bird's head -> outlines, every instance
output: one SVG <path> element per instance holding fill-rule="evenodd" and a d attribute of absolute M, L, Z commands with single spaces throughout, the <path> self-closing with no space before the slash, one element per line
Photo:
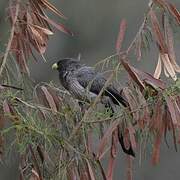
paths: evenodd
<path fill-rule="evenodd" d="M 78 60 L 70 58 L 66 58 L 62 59 L 52 65 L 52 69 L 58 70 L 60 72 L 66 71 L 70 71 L 80 68 L 78 67 L 82 67 L 81 66 Z"/>

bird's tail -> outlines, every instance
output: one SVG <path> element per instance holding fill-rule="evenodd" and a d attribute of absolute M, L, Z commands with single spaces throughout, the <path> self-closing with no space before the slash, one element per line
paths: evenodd
<path fill-rule="evenodd" d="M 128 103 L 126 99 L 122 96 L 122 92 L 117 91 L 115 88 L 110 87 L 109 86 L 105 92 L 105 95 L 109 96 L 113 102 L 114 104 L 118 105 L 122 104 L 125 108 L 126 107 L 128 106 Z"/>

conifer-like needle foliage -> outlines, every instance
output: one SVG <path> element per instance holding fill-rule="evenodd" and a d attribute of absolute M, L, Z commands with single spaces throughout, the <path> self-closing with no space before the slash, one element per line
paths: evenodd
<path fill-rule="evenodd" d="M 118 154 L 121 142 L 124 142 L 125 149 L 131 147 L 135 153 L 135 158 L 128 155 L 126 159 L 127 169 L 127 179 L 133 179 L 132 165 L 140 156 L 142 160 L 145 155 L 150 158 L 153 165 L 159 163 L 161 151 L 161 145 L 162 141 L 167 142 L 167 135 L 171 136 L 172 143 L 166 143 L 170 146 L 174 145 L 175 151 L 180 141 L 180 79 L 177 77 L 180 70 L 177 60 L 174 44 L 174 34 L 172 26 L 176 28 L 180 28 L 180 15 L 179 11 L 170 1 L 164 0 L 156 0 L 150 1 L 145 17 L 136 35 L 128 47 L 124 51 L 122 48 L 124 38 L 128 29 L 125 19 L 121 20 L 119 33 L 116 45 L 116 53 L 97 63 L 103 67 L 107 66 L 112 68 L 110 75 L 105 84 L 106 88 L 122 68 L 129 78 L 127 85 L 120 92 L 128 102 L 128 106 L 119 108 L 113 116 L 108 108 L 102 108 L 98 106 L 103 90 L 99 94 L 91 104 L 85 103 L 85 111 L 79 104 L 68 92 L 61 89 L 52 83 L 41 83 L 37 84 L 31 80 L 31 75 L 28 62 L 32 57 L 37 60 L 33 52 L 39 53 L 42 57 L 47 48 L 49 37 L 54 34 L 53 29 L 54 27 L 68 35 L 74 35 L 62 24 L 57 23 L 46 15 L 45 10 L 55 14 L 61 18 L 66 19 L 62 12 L 60 11 L 47 0 L 9 0 L 8 17 L 11 27 L 10 34 L 4 54 L 1 59 L 0 70 L 0 153 L 2 162 L 7 156 L 9 149 L 13 148 L 20 154 L 19 173 L 20 179 L 43 180 L 52 179 L 75 180 L 73 179 L 92 180 L 99 179 L 112 180 L 116 165 L 116 159 Z M 150 59 L 156 61 L 157 65 L 153 74 L 138 69 L 131 64 L 131 57 L 141 61 L 144 50 L 145 51 L 154 43 L 157 50 L 157 59 Z M 102 161 L 105 157 L 108 158 L 107 170 Z M 161 81 L 162 72 L 170 79 Z M 135 57 L 131 54 L 135 52 Z"/>

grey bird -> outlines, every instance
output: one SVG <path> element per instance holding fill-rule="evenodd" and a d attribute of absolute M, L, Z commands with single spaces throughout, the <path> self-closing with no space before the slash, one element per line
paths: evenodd
<path fill-rule="evenodd" d="M 102 74 L 95 71 L 94 68 L 81 64 L 78 60 L 71 58 L 65 58 L 60 60 L 56 63 L 52 65 L 52 69 L 54 69 L 58 70 L 59 74 L 59 78 L 61 83 L 63 87 L 67 90 L 77 99 L 81 101 L 92 102 L 90 101 L 94 100 L 104 86 L 106 82 L 106 78 Z M 101 102 L 106 105 L 105 106 L 105 107 L 109 107 L 114 114 L 114 110 L 113 105 L 118 105 L 122 104 L 125 107 L 129 106 L 128 105 L 127 101 L 125 100 L 116 88 L 112 85 L 108 85 L 103 92 Z M 135 156 L 135 154 L 131 146 L 127 149 L 125 147 L 122 133 L 120 134 L 119 135 L 119 140 L 123 150 L 126 154 L 133 156 Z"/>

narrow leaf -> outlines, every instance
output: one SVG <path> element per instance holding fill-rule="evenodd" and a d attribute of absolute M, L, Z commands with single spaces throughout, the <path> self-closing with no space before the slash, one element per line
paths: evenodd
<path fill-rule="evenodd" d="M 154 130 L 152 131 L 157 131 L 157 133 L 160 129 L 162 122 L 163 113 L 162 108 L 162 103 L 160 99 L 158 97 L 157 102 L 154 106 L 154 109 L 150 125 L 150 129 Z"/>
<path fill-rule="evenodd" d="M 142 56 L 142 51 L 141 53 L 142 45 L 142 44 L 146 44 L 145 43 L 143 40 L 143 36 L 144 35 L 140 34 L 139 37 L 138 37 L 136 42 L 135 45 L 136 49 L 135 47 L 135 53 L 137 57 L 137 59 L 139 62 Z"/>
<path fill-rule="evenodd" d="M 139 107 L 139 102 L 137 102 L 137 99 L 134 95 L 131 89 L 127 87 L 126 87 L 124 88 L 123 89 L 123 93 L 127 100 L 129 105 L 130 109 L 133 113 L 132 114 L 135 121 L 138 121 L 139 119 L 139 112 L 133 112 L 133 111 Z"/>
<path fill-rule="evenodd" d="M 88 172 L 85 171 L 87 170 L 82 170 L 81 172 L 80 170 L 80 175 L 79 180 L 90 180 L 88 173 Z"/>
<path fill-rule="evenodd" d="M 67 171 L 67 180 L 77 180 L 78 179 L 78 175 L 76 170 L 76 166 L 73 164 L 75 163 L 71 164 L 67 169 L 66 167 Z"/>
<path fill-rule="evenodd" d="M 158 20 L 154 11 L 152 10 L 150 10 L 149 15 L 150 13 L 151 22 L 154 33 L 154 35 L 158 44 L 160 48 L 160 52 L 165 53 L 167 53 L 167 47 L 162 33 L 161 32 L 160 26 Z"/>
<path fill-rule="evenodd" d="M 162 128 L 161 131 L 158 133 L 157 134 L 155 138 L 154 147 L 153 145 L 152 160 L 152 164 L 155 165 L 159 163 L 160 157 L 160 149 L 161 141 L 163 133 Z"/>
<path fill-rule="evenodd" d="M 41 27 L 37 25 L 31 25 L 40 30 L 42 30 L 42 32 L 48 35 L 53 35 L 54 33 L 50 30 L 46 28 Z"/>
<path fill-rule="evenodd" d="M 127 20 L 123 19 L 120 24 L 120 27 L 118 36 L 116 44 L 116 52 L 119 54 L 120 51 L 122 46 L 122 43 L 124 39 L 126 29 L 127 25 L 126 21 Z"/>
<path fill-rule="evenodd" d="M 32 172 L 31 178 L 30 176 L 30 180 L 40 180 L 40 178 L 38 174 L 35 170 L 36 169 L 32 169 L 31 173 Z"/>
<path fill-rule="evenodd" d="M 113 180 L 113 174 L 115 166 L 115 159 L 117 155 L 117 151 L 118 137 L 118 128 L 117 128 L 113 131 L 112 136 L 111 150 L 108 166 L 107 175 L 107 179 L 109 180 Z"/>
<path fill-rule="evenodd" d="M 31 153 L 34 164 L 37 171 L 38 172 L 34 171 L 36 170 L 32 171 L 32 175 L 34 175 L 32 177 L 38 178 L 34 180 L 42 180 L 43 180 L 40 169 L 39 164 L 33 149 L 31 143 L 29 146 L 29 149 Z M 33 180 L 35 179 L 31 179 Z"/>
<path fill-rule="evenodd" d="M 137 97 L 139 106 L 138 105 L 139 109 L 143 109 L 139 112 L 141 117 L 140 118 L 138 121 L 138 122 L 140 126 L 141 127 L 143 128 L 144 126 L 143 125 L 147 123 L 149 123 L 150 119 L 150 115 L 151 117 L 150 112 L 149 106 L 148 104 L 143 93 L 144 92 L 142 92 L 138 89 L 136 88 Z"/>
<path fill-rule="evenodd" d="M 155 165 L 158 163 L 159 163 L 160 155 L 160 150 L 161 142 L 163 135 L 165 132 L 165 123 L 163 119 L 162 120 L 163 116 L 163 112 L 162 108 L 156 107 L 158 108 L 155 108 L 159 110 L 155 111 L 159 113 L 155 114 L 154 119 L 154 127 L 156 132 L 155 141 L 153 147 L 152 157 L 151 161 L 152 159 L 152 164 Z M 161 105 L 160 104 L 158 104 L 162 102 L 158 101 L 157 105 Z"/>
<path fill-rule="evenodd" d="M 142 91 L 145 87 L 143 83 L 136 73 L 135 71 L 134 73 L 134 70 L 130 64 L 126 61 L 122 59 L 121 60 L 121 61 L 124 67 L 130 76 L 139 86 Z"/>
<path fill-rule="evenodd" d="M 160 54 L 161 58 L 162 62 L 163 60 L 164 66 L 171 77 L 175 82 L 177 79 L 177 77 L 173 67 L 170 61 L 168 54 L 163 54 L 162 53 Z"/>
<path fill-rule="evenodd" d="M 34 27 L 29 25 L 29 27 L 33 35 L 32 34 L 32 38 L 34 35 L 34 39 L 36 39 L 38 41 L 43 41 L 43 38 L 38 30 L 37 31 L 35 27 L 34 29 Z"/>
<path fill-rule="evenodd" d="M 165 65 L 163 68 L 165 76 L 169 78 L 170 76 L 167 71 Z"/>
<path fill-rule="evenodd" d="M 10 114 L 11 114 L 10 106 L 9 105 L 6 99 L 3 101 L 3 109 L 5 113 Z"/>
<path fill-rule="evenodd" d="M 167 2 L 164 0 L 152 0 L 159 5 L 165 10 L 166 10 L 166 8 Z"/>
<path fill-rule="evenodd" d="M 118 137 L 118 128 L 117 128 L 113 131 L 112 135 L 112 139 L 111 150 L 111 156 L 115 158 L 117 155 L 117 151 Z"/>
<path fill-rule="evenodd" d="M 180 67 L 176 62 L 176 57 L 174 48 L 174 44 L 173 33 L 171 27 L 169 23 L 169 19 L 168 19 L 167 15 L 164 15 L 164 27 L 165 33 L 166 43 L 168 48 L 168 52 L 169 58 L 175 71 L 178 72 L 180 72 Z"/>
<path fill-rule="evenodd" d="M 115 158 L 110 155 L 109 161 L 108 164 L 107 179 L 108 180 L 113 180 L 113 173 L 115 166 Z"/>
<path fill-rule="evenodd" d="M 4 114 L 0 114 L 0 129 L 2 129 L 3 128 L 5 123 L 5 119 Z"/>
<path fill-rule="evenodd" d="M 138 76 L 141 80 L 142 81 L 146 84 L 151 86 L 156 89 L 158 88 L 165 89 L 165 87 L 166 87 L 164 82 L 160 80 L 153 77 L 154 76 L 150 74 L 137 69 L 137 68 L 132 67 L 132 69 Z"/>
<path fill-rule="evenodd" d="M 18 52 L 21 57 L 19 63 L 20 69 L 21 67 L 22 72 L 24 72 L 28 74 L 29 77 L 30 75 L 30 73 L 29 68 L 26 61 L 27 61 L 27 59 L 26 55 L 27 57 L 26 50 L 24 47 L 24 44 L 22 40 L 23 39 L 19 40 L 19 44 L 20 50 L 19 51 L 21 52 Z"/>
<path fill-rule="evenodd" d="M 41 160 L 42 163 L 44 163 L 44 158 L 45 160 L 44 156 L 44 153 L 41 147 L 40 146 L 39 144 L 37 147 L 37 151 Z"/>
<path fill-rule="evenodd" d="M 62 24 L 58 23 L 59 24 L 56 23 L 52 20 L 47 17 L 40 15 L 42 14 L 36 14 L 39 16 L 44 19 L 53 26 L 59 30 L 69 35 L 73 36 L 73 33 Z"/>
<path fill-rule="evenodd" d="M 177 9 L 172 3 L 168 2 L 168 9 L 169 11 L 176 20 L 179 25 L 180 25 L 180 13 Z"/>
<path fill-rule="evenodd" d="M 111 125 L 106 131 L 104 135 L 99 144 L 98 151 L 96 157 L 99 161 L 103 156 L 104 154 L 104 151 L 105 147 L 108 142 L 108 140 L 111 136 L 113 131 L 116 129 L 119 123 L 119 121 L 114 121 Z"/>
<path fill-rule="evenodd" d="M 171 115 L 172 121 L 175 126 L 178 122 L 178 120 L 176 118 L 176 113 L 173 100 L 171 97 L 167 96 L 165 97 L 167 104 L 168 108 Z"/>
<path fill-rule="evenodd" d="M 133 180 L 133 158 L 130 156 L 126 156 L 127 158 L 127 171 L 126 169 L 127 176 L 127 180 Z"/>
<path fill-rule="evenodd" d="M 177 146 L 176 133 L 176 128 L 175 130 L 176 127 L 171 120 L 172 127 L 172 131 L 173 137 L 174 147 L 177 153 Z"/>
<path fill-rule="evenodd" d="M 62 18 L 66 19 L 67 18 L 63 15 L 64 14 L 59 11 L 59 10 L 46 0 L 40 0 L 45 6 L 46 7 L 53 12 Z"/>
<path fill-rule="evenodd" d="M 133 126 L 131 125 L 133 124 L 129 124 L 128 127 L 129 134 L 130 140 L 131 145 L 134 151 L 136 148 L 136 143 L 135 134 L 135 130 Z"/>
<path fill-rule="evenodd" d="M 36 29 L 32 26 L 29 26 L 30 31 L 29 29 L 28 33 L 29 39 L 30 42 L 37 51 L 42 55 L 45 53 L 47 46 L 47 44 L 48 36 L 38 29 Z"/>
<path fill-rule="evenodd" d="M 88 160 L 86 159 L 87 166 L 88 168 L 88 172 L 90 179 L 91 180 L 95 180 L 95 177 L 91 166 Z"/>
<path fill-rule="evenodd" d="M 56 105 L 52 96 L 49 92 L 45 86 L 41 86 L 41 88 L 46 98 L 51 109 L 55 112 L 57 112 L 58 111 Z"/>
<path fill-rule="evenodd" d="M 2 134 L 0 134 L 0 160 L 1 162 L 4 150 L 4 146 L 5 142 L 4 138 Z M 1 128 L 2 128 L 2 127 L 1 126 Z"/>
<path fill-rule="evenodd" d="M 160 53 L 159 55 L 158 62 L 154 73 L 154 77 L 157 79 L 159 79 L 160 75 L 161 75 L 162 67 Z"/>

